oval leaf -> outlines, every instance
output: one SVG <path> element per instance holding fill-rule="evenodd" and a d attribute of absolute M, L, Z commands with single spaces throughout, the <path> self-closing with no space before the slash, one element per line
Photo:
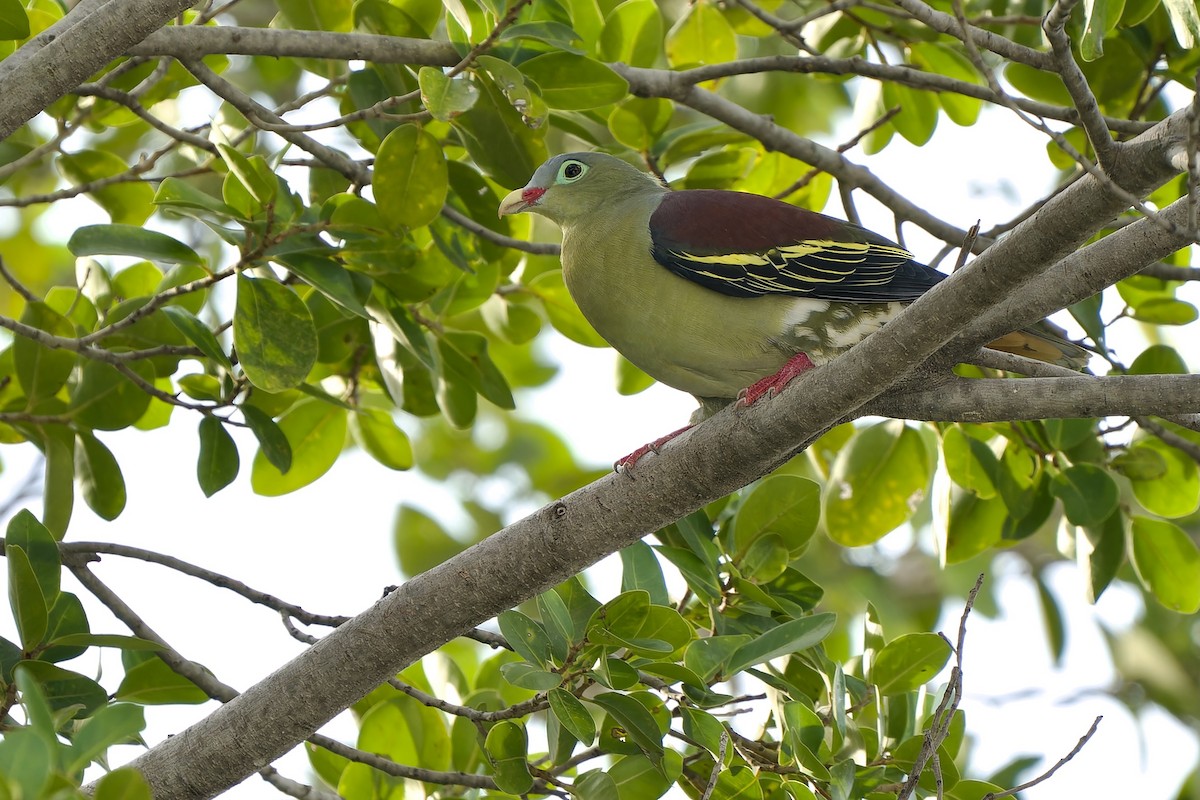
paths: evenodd
<path fill-rule="evenodd" d="M 901 636 L 884 647 L 877 656 L 871 670 L 871 682 L 883 696 L 890 696 L 914 690 L 934 677 L 945 665 L 951 654 L 950 645 L 941 637 L 933 633 L 915 633 Z"/>
<path fill-rule="evenodd" d="M 270 279 L 253 279 L 240 275 L 237 279 L 237 300 L 233 327 L 235 345 L 240 364 L 253 385 L 269 392 L 279 392 L 299 385 L 304 381 L 316 360 L 318 345 L 316 332 L 309 310 L 292 289 Z"/>
<path fill-rule="evenodd" d="M 414 125 L 402 125 L 389 133 L 380 146 L 376 156 L 373 184 L 375 196 L 380 212 L 387 223 L 395 230 L 420 228 L 437 219 L 448 193 L 448 172 L 442 148 L 434 137 Z"/>

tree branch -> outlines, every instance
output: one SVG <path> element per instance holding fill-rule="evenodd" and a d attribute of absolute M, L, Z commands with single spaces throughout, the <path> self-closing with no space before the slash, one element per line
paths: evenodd
<path fill-rule="evenodd" d="M 216 54 L 319 58 L 338 60 L 362 60 L 380 63 L 400 63 L 414 65 L 452 67 L 460 62 L 461 57 L 450 42 L 366 34 L 224 26 L 162 27 L 125 51 L 132 55 L 168 55 L 181 60 L 196 60 L 204 56 Z"/>
<path fill-rule="evenodd" d="M 1098 377 L 1077 375 L 1073 377 L 1011 379 L 955 379 L 931 389 L 887 394 L 864 406 L 861 413 L 906 419 L 974 423 L 1020 420 L 1115 416 L 1168 415 L 1182 411 L 1200 411 L 1200 375 L 1150 375 Z"/>
<path fill-rule="evenodd" d="M 101 0 L 80 3 L 59 23 L 26 43 L 0 67 L 0 140 L 5 139 L 27 121 L 111 62 L 113 58 L 125 52 L 194 4 L 194 0 Z"/>

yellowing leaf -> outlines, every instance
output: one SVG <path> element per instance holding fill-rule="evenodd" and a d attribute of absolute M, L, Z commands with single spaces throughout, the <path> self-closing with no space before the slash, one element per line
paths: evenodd
<path fill-rule="evenodd" d="M 725 18 L 715 6 L 706 2 L 697 2 L 689 8 L 686 14 L 680 18 L 667 34 L 666 45 L 667 58 L 671 66 L 677 69 L 725 62 L 735 60 L 737 56 L 737 44 L 734 31 Z"/>
<path fill-rule="evenodd" d="M 235 347 L 242 368 L 253 385 L 268 392 L 279 392 L 299 385 L 304 381 L 316 360 L 317 350 L 317 336 L 309 310 L 292 289 L 270 279 L 253 279 L 239 275 L 237 279 L 237 301 L 233 326 Z"/>
<path fill-rule="evenodd" d="M 291 467 L 286 474 L 280 472 L 261 451 L 255 456 L 251 476 L 251 486 L 256 493 L 267 496 L 278 496 L 294 491 L 316 480 L 332 467 L 344 445 L 347 425 L 347 412 L 341 407 L 314 399 L 300 403 L 279 420 L 279 428 L 286 437 L 292 453 Z"/>

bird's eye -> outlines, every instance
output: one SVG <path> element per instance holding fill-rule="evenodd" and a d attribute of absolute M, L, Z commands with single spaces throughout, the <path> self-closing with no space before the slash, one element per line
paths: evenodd
<path fill-rule="evenodd" d="M 583 176 L 587 170 L 587 166 L 581 162 L 572 160 L 564 163 L 560 170 L 559 176 L 560 182 L 573 182 Z"/>

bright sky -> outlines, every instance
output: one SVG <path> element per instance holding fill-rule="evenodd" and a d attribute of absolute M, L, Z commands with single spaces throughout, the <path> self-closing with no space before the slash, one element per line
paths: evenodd
<path fill-rule="evenodd" d="M 313 486 L 282 498 L 259 498 L 250 492 L 247 478 L 254 440 L 240 436 L 244 475 L 212 500 L 205 500 L 195 482 L 198 418 L 178 410 L 169 429 L 102 436 L 122 465 L 130 495 L 126 512 L 114 523 L 99 521 L 78 499 L 70 533 L 71 540 L 112 540 L 157 550 L 218 571 L 319 613 L 352 614 L 374 602 L 384 586 L 401 581 L 391 551 L 392 520 L 398 503 L 407 502 L 453 514 L 452 498 L 417 474 L 388 472 L 357 451 L 349 454 Z M 1027 800 L 1077 796 L 1161 798 L 1171 796 L 1198 757 L 1195 735 L 1153 708 L 1136 719 L 1099 693 L 1113 677 L 1098 624 L 1126 625 L 1140 614 L 1140 595 L 1120 587 L 1111 588 L 1096 608 L 1087 607 L 1078 573 L 1069 564 L 1051 570 L 1051 584 L 1068 615 L 1069 647 L 1061 670 L 1050 665 L 1033 587 L 1017 574 L 1016 562 L 999 560 L 1009 568 L 996 577 L 1003 616 L 992 622 L 976 616 L 970 625 L 965 668 L 968 730 L 976 739 L 975 765 L 982 770 L 998 767 L 1017 754 L 1041 754 L 1052 762 L 1068 752 L 1098 713 L 1106 715 L 1099 732 L 1083 753 L 1049 782 L 1026 793 Z M 1017 169 L 1041 144 L 1038 135 L 999 111 L 974 128 L 960 129 L 944 120 L 932 145 L 919 149 L 897 140 L 880 156 L 860 160 L 918 204 L 964 228 L 980 217 L 986 229 L 1047 192 L 1049 186 Z M 94 571 L 184 655 L 204 663 L 223 681 L 243 690 L 304 648 L 287 636 L 274 613 L 158 567 L 106 556 Z M 604 464 L 684 422 L 693 405 L 691 399 L 659 385 L 632 399 L 615 394 L 613 353 L 556 340 L 548 346 L 565 368 L 550 388 L 519 400 L 520 411 L 560 429 L 583 458 Z M 205 714 L 212 705 L 179 710 L 150 708 L 147 737 L 152 744 Z M 0 498 L 22 481 L 33 456 L 29 449 L 4 448 Z M 121 669 L 114 655 L 97 661 L 93 651 L 71 666 L 89 675 L 102 668 L 102 683 L 114 689 Z M 95 632 L 126 632 L 67 577 L 63 587 L 84 597 Z M 254 777 L 225 796 L 239 799 L 280 797 L 275 790 Z M 859 199 L 865 225 L 890 235 L 891 217 Z M 287 777 L 308 781 L 307 759 L 297 751 L 278 764 Z M 930 258 L 937 248 L 910 226 L 908 245 L 921 258 Z M 352 743 L 355 727 L 344 714 L 326 732 Z M 1121 344 L 1129 361 L 1140 348 L 1131 326 Z M 950 608 L 942 630 L 954 631 L 959 610 Z M 0 634 L 15 638 L 12 620 L 3 618 Z M 71 214 L 97 215 L 81 200 Z M 1194 367 L 1200 361 L 1194 348 L 1184 353 Z M 135 751 L 124 747 L 114 761 L 129 759 Z"/>

